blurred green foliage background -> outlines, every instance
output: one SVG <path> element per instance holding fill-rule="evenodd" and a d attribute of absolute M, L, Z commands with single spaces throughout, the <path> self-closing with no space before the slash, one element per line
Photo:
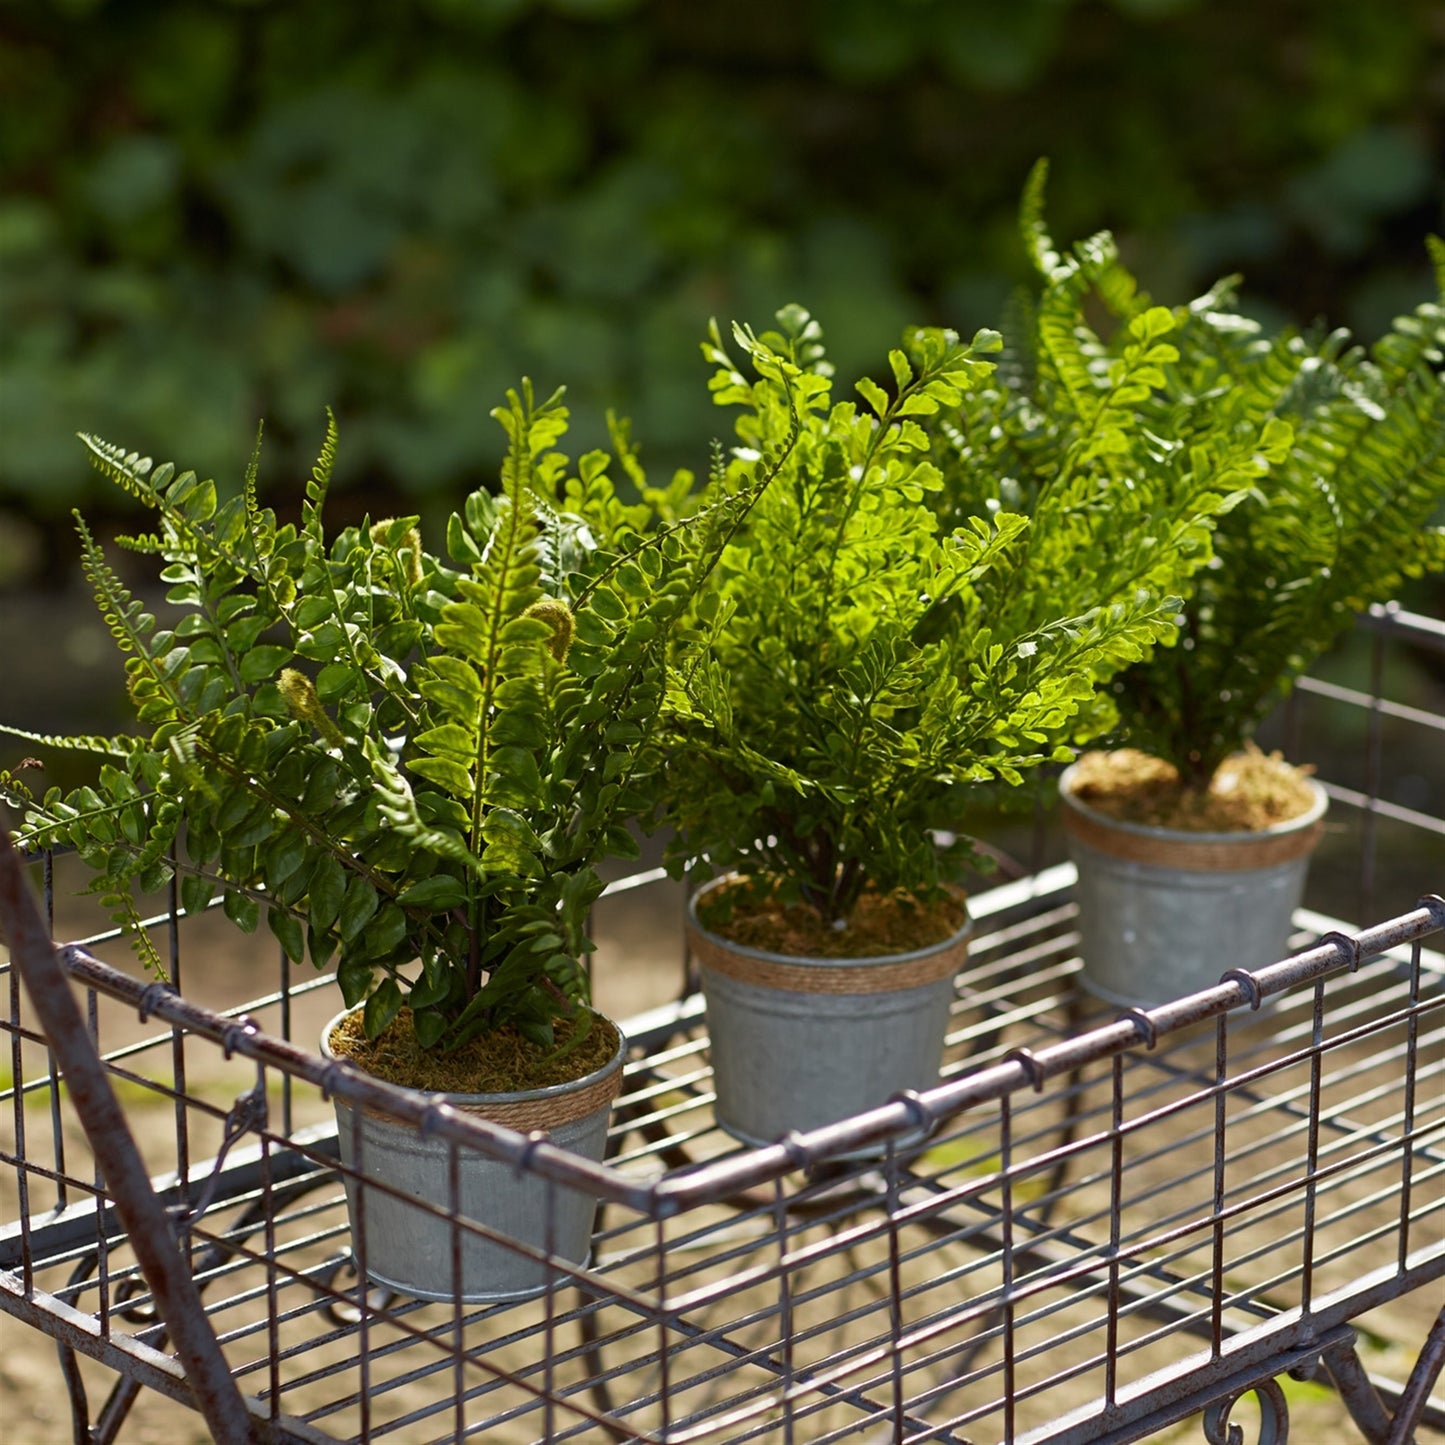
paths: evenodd
<path fill-rule="evenodd" d="M 522 374 L 570 388 L 577 448 L 602 440 L 606 406 L 631 416 L 651 466 L 702 465 L 723 421 L 711 407 L 697 345 L 710 316 L 767 322 L 778 305 L 797 299 L 819 316 L 844 379 L 878 363 L 905 324 L 991 325 L 1022 268 L 1013 219 L 1026 170 L 1040 154 L 1052 158 L 1050 222 L 1063 239 L 1108 225 L 1159 300 L 1182 301 L 1225 272 L 1243 271 L 1256 314 L 1349 324 L 1366 337 L 1430 290 L 1422 237 L 1445 226 L 1445 5 L 1435 0 L 545 0 L 0 0 L 0 533 L 46 535 L 63 508 L 98 497 L 73 434 L 82 428 L 225 479 L 239 479 L 261 416 L 269 438 L 262 479 L 276 492 L 305 474 L 332 405 L 342 426 L 342 479 L 362 498 L 439 511 L 493 471 L 502 437 L 487 411 Z"/>

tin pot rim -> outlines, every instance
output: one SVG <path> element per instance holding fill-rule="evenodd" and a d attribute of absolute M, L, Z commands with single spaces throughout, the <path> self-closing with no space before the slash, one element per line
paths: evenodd
<path fill-rule="evenodd" d="M 1071 763 L 1061 775 L 1057 786 L 1061 802 L 1096 825 L 1142 838 L 1163 841 L 1221 845 L 1271 839 L 1302 831 L 1318 823 L 1328 809 L 1329 797 L 1323 786 L 1311 776 L 1301 779 L 1312 793 L 1312 803 L 1306 811 L 1290 819 L 1256 830 L 1216 831 L 1198 831 L 1145 824 L 1119 819 L 1094 807 L 1073 794 L 1071 781 L 1078 766 Z"/>
<path fill-rule="evenodd" d="M 943 950 L 957 947 L 972 935 L 974 924 L 966 909 L 963 923 L 953 933 L 933 944 L 907 951 L 883 954 L 827 956 L 782 953 L 759 949 L 738 943 L 707 928 L 698 917 L 697 906 L 704 895 L 740 874 L 730 872 L 709 880 L 691 891 L 687 905 L 688 924 L 697 934 L 744 958 L 767 964 L 792 965 L 822 969 L 855 968 L 873 965 L 903 965 L 928 958 Z M 956 890 L 965 902 L 962 890 Z"/>

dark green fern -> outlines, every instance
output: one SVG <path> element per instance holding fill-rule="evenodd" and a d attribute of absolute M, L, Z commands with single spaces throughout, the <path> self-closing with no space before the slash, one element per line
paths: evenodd
<path fill-rule="evenodd" d="M 938 496 L 942 517 L 953 523 L 1018 510 L 1030 519 L 1011 579 L 995 598 L 994 623 L 1022 628 L 1037 610 L 1125 596 L 1133 586 L 1180 593 L 1179 631 L 1165 630 L 1149 656 L 1134 662 L 1069 723 L 1072 742 L 1111 731 L 1172 762 L 1191 785 L 1201 786 L 1363 606 L 1392 595 L 1403 577 L 1442 565 L 1445 543 L 1428 524 L 1445 492 L 1445 395 L 1440 372 L 1445 333 L 1439 301 L 1419 306 L 1368 354 L 1343 331 L 1266 336 L 1236 308 L 1234 277 L 1180 308 L 1159 307 L 1140 291 L 1106 232 L 1066 250 L 1055 245 L 1043 218 L 1043 165 L 1026 188 L 1021 220 L 1024 244 L 1039 274 L 1038 292 L 1013 304 L 1004 367 L 926 425 L 944 482 Z M 1445 246 L 1431 238 L 1437 273 L 1445 277 Z"/>
<path fill-rule="evenodd" d="M 744 510 L 776 475 L 778 463 L 755 468 L 746 488 L 687 520 L 644 532 L 646 511 L 617 499 L 602 452 L 571 463 L 556 449 L 569 420 L 559 394 L 540 401 L 524 383 L 496 412 L 510 444 L 498 494 L 476 491 L 449 521 L 445 557 L 426 551 L 414 517 L 327 530 L 323 512 L 339 439 L 333 418 L 305 491 L 299 526 L 282 523 L 257 500 L 254 457 L 239 495 L 222 502 L 213 484 L 86 436 L 95 466 L 154 516 L 154 531 L 127 538 L 127 546 L 156 558 L 176 622 L 163 627 L 122 582 L 81 520 L 83 566 L 124 662 L 139 736 L 47 739 L 5 727 L 42 754 L 55 747 L 83 751 L 102 760 L 96 783 L 36 799 L 18 776 L 0 777 L 0 795 L 24 812 L 22 843 L 77 848 L 121 926 L 135 933 L 134 891 L 160 888 L 174 873 L 188 912 L 220 899 L 227 915 L 248 931 L 264 919 L 291 959 L 335 960 L 345 1002 L 365 1005 L 366 1030 L 374 1036 L 408 1003 L 423 1045 L 445 1047 L 507 1022 L 541 1042 L 586 993 L 587 913 L 602 888 L 595 865 L 608 854 L 636 852 L 628 821 L 655 809 L 669 637 Z"/>
<path fill-rule="evenodd" d="M 1287 421 L 1294 441 L 1286 454 L 1217 527 L 1214 562 L 1200 573 L 1182 614 L 1181 642 L 1123 673 L 1121 703 L 1132 743 L 1173 763 L 1190 786 L 1205 786 L 1224 757 L 1240 748 L 1264 717 L 1368 605 L 1394 596 L 1403 579 L 1445 567 L 1445 529 L 1430 524 L 1445 496 L 1445 309 L 1439 300 L 1418 306 L 1367 352 L 1342 332 L 1310 335 L 1289 331 L 1267 341 L 1233 312 L 1216 309 L 1191 312 L 1184 326 L 1184 350 L 1191 364 L 1170 376 L 1171 392 L 1192 415 L 1249 428 L 1259 417 Z"/>

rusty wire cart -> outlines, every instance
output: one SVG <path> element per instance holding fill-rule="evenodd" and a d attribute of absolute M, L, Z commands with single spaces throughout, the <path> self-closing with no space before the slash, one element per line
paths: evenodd
<path fill-rule="evenodd" d="M 629 1021 L 627 1080 L 603 1166 L 445 1110 L 424 1110 L 420 1127 L 602 1200 L 590 1264 L 553 1266 L 540 1296 L 500 1306 L 427 1303 L 359 1288 L 327 1095 L 375 1106 L 388 1089 L 322 1060 L 299 1022 L 327 980 L 282 965 L 269 992 L 234 1002 L 206 1000 L 191 918 L 156 920 L 172 981 L 145 984 L 95 957 L 100 942 L 56 948 L 6 872 L 8 1066 L 0 1140 L 14 1218 L 0 1226 L 0 1307 L 56 1340 L 79 1440 L 119 1439 L 136 1396 L 154 1390 L 200 1410 L 216 1439 L 436 1441 L 1118 1442 L 1148 1438 L 1283 1441 L 1302 1391 L 1333 1390 L 1332 1441 L 1422 1442 L 1445 1427 L 1436 1388 L 1445 1345 L 1445 900 L 1394 900 L 1395 857 L 1445 883 L 1445 822 L 1389 796 L 1388 765 L 1397 728 L 1417 729 L 1445 760 L 1445 718 L 1385 698 L 1390 650 L 1408 645 L 1445 659 L 1445 625 L 1383 608 L 1370 617 L 1373 679 L 1367 692 L 1306 680 L 1298 709 L 1340 709 L 1360 734 L 1360 776 L 1328 783 L 1363 893 L 1354 924 L 1305 910 L 1290 959 L 1148 1012 L 1103 1010 L 1078 993 L 1070 867 L 1056 863 L 975 898 L 973 955 L 957 986 L 945 1080 L 935 1089 L 772 1148 L 742 1149 L 714 1128 L 701 1004 L 693 995 Z M 109 1367 L 109 1398 L 91 1401 L 78 1356 Z M 125 1123 L 146 1109 L 167 1121 L 138 1147 Z M 459 1234 L 482 1226 L 428 1200 Z M 1392 1321 L 1393 1354 L 1380 1350 L 1379 1318 Z"/>

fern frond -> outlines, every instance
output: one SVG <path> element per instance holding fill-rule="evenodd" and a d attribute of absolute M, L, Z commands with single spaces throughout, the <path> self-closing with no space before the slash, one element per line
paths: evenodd
<path fill-rule="evenodd" d="M 264 425 L 258 422 L 254 445 L 243 477 L 242 498 L 247 534 L 255 557 L 259 560 L 268 558 L 273 548 L 275 539 L 275 517 L 273 512 L 261 505 L 259 495 L 259 474 Z M 334 457 L 334 438 L 332 438 L 332 449 Z"/>
<path fill-rule="evenodd" d="M 1045 203 L 1049 166 L 1048 158 L 1039 158 L 1032 167 L 1026 180 L 1020 204 L 1019 227 L 1027 254 L 1040 275 L 1047 280 L 1060 264 L 1061 258 L 1050 236 L 1045 219 Z"/>
<path fill-rule="evenodd" d="M 154 533 L 126 533 L 115 535 L 113 541 L 122 549 L 139 555 L 156 556 L 165 555 L 168 546 L 161 537 Z"/>
<path fill-rule="evenodd" d="M 112 920 L 129 945 L 147 974 L 162 982 L 170 981 L 168 971 L 152 941 L 141 914 L 129 891 L 103 891 L 100 897 L 101 905 L 108 909 Z"/>
<path fill-rule="evenodd" d="M 30 807 L 35 801 L 35 794 L 26 781 L 20 778 L 17 773 L 8 769 L 0 769 L 0 802 L 21 810 Z"/>
<path fill-rule="evenodd" d="M 66 751 L 123 762 L 145 746 L 145 739 L 138 736 L 62 735 L 44 734 L 0 723 L 0 734 L 44 748 Z"/>
<path fill-rule="evenodd" d="M 92 589 L 94 599 L 117 646 L 123 653 L 145 655 L 146 640 L 155 629 L 155 618 L 144 611 L 143 604 L 130 593 L 107 562 L 103 552 L 80 513 L 74 512 L 76 528 L 81 541 L 82 570 Z"/>
<path fill-rule="evenodd" d="M 161 507 L 160 489 L 170 480 L 173 470 L 167 463 L 152 476 L 154 464 L 152 459 L 109 442 L 93 434 L 83 432 L 76 434 L 89 453 L 92 465 L 134 499 L 154 508 Z"/>
<path fill-rule="evenodd" d="M 328 407 L 326 432 L 320 452 L 306 484 L 302 510 L 304 535 L 319 549 L 325 544 L 322 526 L 322 511 L 332 478 L 336 461 L 339 433 L 333 410 Z"/>
<path fill-rule="evenodd" d="M 1426 247 L 1432 266 L 1437 294 L 1445 301 L 1445 240 L 1434 234 L 1426 236 Z"/>
<path fill-rule="evenodd" d="M 372 745 L 368 751 L 380 809 L 388 824 L 395 829 L 408 845 L 440 858 L 454 862 L 479 875 L 483 870 L 481 859 L 467 845 L 460 832 L 453 829 L 443 829 L 421 818 L 412 788 L 392 759 Z"/>
<path fill-rule="evenodd" d="M 1101 406 L 1099 394 L 1102 379 L 1099 370 L 1105 351 L 1098 339 L 1082 325 L 1083 303 L 1096 275 L 1102 274 L 1117 258 L 1111 238 L 1103 234 L 1075 247 L 1070 257 L 1055 267 L 1039 303 L 1037 327 L 1041 360 L 1047 364 L 1051 379 L 1061 385 L 1082 428 L 1091 427 Z"/>

